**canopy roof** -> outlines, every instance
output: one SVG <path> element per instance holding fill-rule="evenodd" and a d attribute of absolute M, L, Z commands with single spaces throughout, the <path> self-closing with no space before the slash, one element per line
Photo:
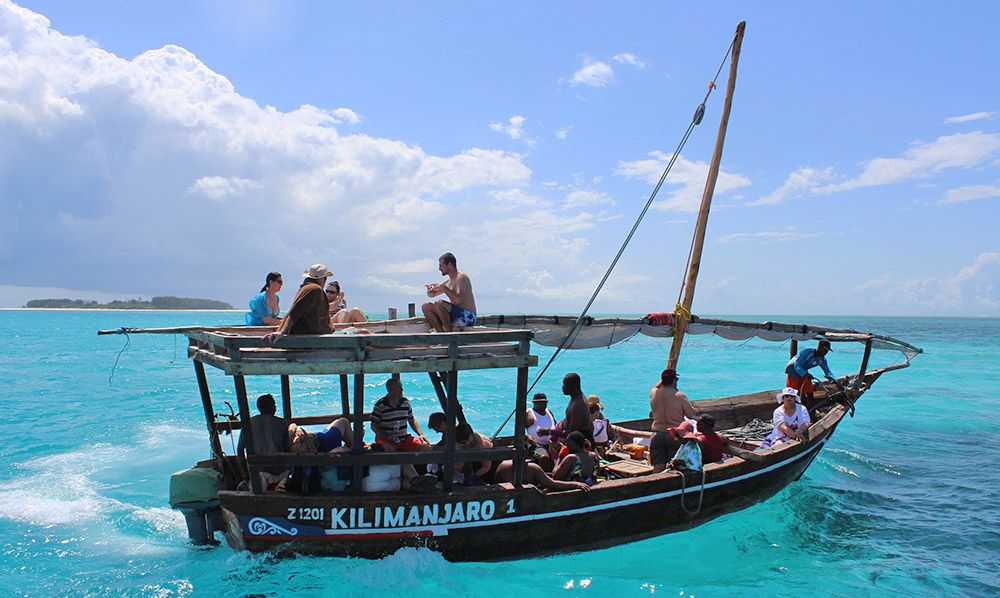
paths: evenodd
<path fill-rule="evenodd" d="M 888 336 L 849 329 L 841 329 L 802 324 L 771 322 L 754 323 L 693 316 L 687 330 L 687 334 L 714 334 L 729 340 L 742 341 L 756 337 L 766 341 L 781 342 L 790 340 L 803 341 L 827 339 L 833 342 L 855 342 L 864 343 L 871 339 L 874 349 L 893 350 L 902 353 L 908 362 L 923 350 L 908 343 Z M 638 334 L 654 337 L 667 338 L 673 336 L 673 314 L 663 314 L 658 318 L 634 318 L 585 318 L 572 342 L 564 348 L 581 349 L 604 347 L 625 341 Z M 577 320 L 577 316 L 539 315 L 487 315 L 478 317 L 477 326 L 505 329 L 527 329 L 534 333 L 533 341 L 544 346 L 560 346 L 572 330 Z M 363 326 L 374 332 L 409 333 L 427 332 L 427 325 L 423 317 L 379 322 L 369 322 Z"/>

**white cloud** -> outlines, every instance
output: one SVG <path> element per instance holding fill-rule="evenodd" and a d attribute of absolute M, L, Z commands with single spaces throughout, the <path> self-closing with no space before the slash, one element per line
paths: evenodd
<path fill-rule="evenodd" d="M 567 139 L 573 127 L 571 126 L 567 126 L 559 129 L 554 133 L 555 137 L 562 140 Z"/>
<path fill-rule="evenodd" d="M 931 277 L 898 280 L 895 275 L 887 273 L 854 287 L 873 294 L 876 301 L 888 305 L 927 309 L 934 313 L 963 313 L 967 315 L 995 314 L 1000 305 L 1000 252 L 987 252 L 979 255 L 970 265 L 962 267 L 955 275 L 943 278 Z"/>
<path fill-rule="evenodd" d="M 736 281 L 736 277 L 727 277 L 714 282 L 709 282 L 703 286 L 706 291 L 720 291 L 732 288 Z"/>
<path fill-rule="evenodd" d="M 980 185 L 974 185 L 955 188 L 948 190 L 938 202 L 941 205 L 946 205 L 982 199 L 987 199 L 1000 197 L 1000 186 L 985 184 Z"/>
<path fill-rule="evenodd" d="M 764 244 L 778 242 L 795 242 L 811 238 L 821 237 L 821 233 L 808 233 L 791 230 L 784 231 L 767 231 L 752 233 L 735 233 L 722 236 L 717 239 L 717 242 L 724 244 L 738 242 L 755 242 L 759 244 Z"/>
<path fill-rule="evenodd" d="M 385 263 L 377 267 L 378 271 L 387 274 L 413 274 L 432 275 L 437 271 L 438 265 L 437 260 L 428 258 L 414 260 L 391 262 Z"/>
<path fill-rule="evenodd" d="M 661 189 L 661 194 L 667 189 L 678 187 L 665 199 L 659 199 L 653 206 L 662 211 L 695 212 L 699 209 L 709 165 L 705 162 L 693 162 L 683 157 L 679 156 L 664 184 L 666 189 Z M 624 161 L 618 163 L 616 174 L 635 179 L 642 179 L 653 185 L 657 182 L 670 159 L 671 155 L 659 151 L 651 152 L 652 159 L 628 162 Z M 730 173 L 720 169 L 716 185 L 714 197 L 736 189 L 748 186 L 752 183 L 748 178 L 742 175 Z"/>
<path fill-rule="evenodd" d="M 259 189 L 261 185 L 254 181 L 238 177 L 207 176 L 198 179 L 189 189 L 190 193 L 201 195 L 213 200 L 219 200 L 229 196 L 236 196 L 241 195 L 250 190 Z"/>
<path fill-rule="evenodd" d="M 364 255 L 368 263 L 383 263 L 407 254 L 407 261 L 446 251 L 426 242 L 457 215 L 449 210 L 465 201 L 475 202 L 459 219 L 476 224 L 487 218 L 489 199 L 489 191 L 526 185 L 532 173 L 519 153 L 473 147 L 448 155 L 431 155 L 418 145 L 358 133 L 343 134 L 341 127 L 362 122 L 351 107 L 329 109 L 307 105 L 285 112 L 240 95 L 225 75 L 212 71 L 194 54 L 178 45 L 149 50 L 128 61 L 84 38 L 61 35 L 43 15 L 0 1 L 0 133 L 5 149 L 0 179 L 5 229 L 0 235 L 0 268 L 12 285 L 42 286 L 47 265 L 56 260 L 69 273 L 60 283 L 68 287 L 119 289 L 121 271 L 157 272 L 156 276 L 128 281 L 131 289 L 148 294 L 188 294 L 234 300 L 232 288 L 253 290 L 262 270 L 300 270 L 306 264 L 324 260 L 347 275 L 366 268 L 354 255 Z M 235 263 L 220 276 L 218 259 Z M 36 175 L 39 163 L 48 165 L 44 179 Z M 225 201 L 239 198 L 238 211 Z"/>
<path fill-rule="evenodd" d="M 534 141 L 526 136 L 524 130 L 525 117 L 518 115 L 514 115 L 509 119 L 507 124 L 496 122 L 489 123 L 488 127 L 494 131 L 502 133 L 508 136 L 512 139 L 519 140 L 523 140 L 529 145 L 533 145 Z"/>
<path fill-rule="evenodd" d="M 977 131 L 943 136 L 931 142 L 917 142 L 899 158 L 875 158 L 866 163 L 860 176 L 839 183 L 827 185 L 816 189 L 818 193 L 831 193 L 867 187 L 885 185 L 909 179 L 924 178 L 951 169 L 966 169 L 981 165 L 1000 156 L 1000 133 L 985 133 Z"/>
<path fill-rule="evenodd" d="M 527 276 L 534 284 L 506 288 L 505 292 L 512 294 L 545 301 L 576 302 L 581 302 L 591 298 L 604 273 L 602 269 L 598 275 L 595 267 L 591 267 L 592 275 L 586 279 L 561 285 L 556 283 L 556 277 L 546 271 L 531 274 Z M 629 292 L 625 289 L 650 281 L 650 277 L 640 274 L 621 274 L 613 273 L 608 282 L 602 289 L 600 297 L 609 300 L 621 300 L 630 298 Z"/>
<path fill-rule="evenodd" d="M 978 112 L 964 115 L 949 117 L 943 120 L 945 124 L 957 124 L 976 121 L 979 120 L 990 120 L 996 117 L 997 112 L 987 112 Z"/>
<path fill-rule="evenodd" d="M 832 167 L 820 170 L 809 167 L 802 167 L 790 175 L 783 185 L 768 195 L 747 204 L 748 206 L 765 205 L 776 205 L 814 191 L 821 182 L 831 179 L 833 175 Z"/>
<path fill-rule="evenodd" d="M 832 168 L 801 167 L 787 178 L 783 185 L 769 194 L 746 205 L 775 205 L 807 194 L 824 195 L 862 188 L 886 185 L 909 180 L 925 179 L 949 170 L 981 167 L 1000 157 L 1000 134 L 977 131 L 940 137 L 932 142 L 916 142 L 902 156 L 893 158 L 875 158 L 865 162 L 861 175 L 844 180 L 836 175 Z M 990 185 L 959 188 L 947 193 L 939 203 L 944 204 L 991 196 Z"/>
<path fill-rule="evenodd" d="M 348 108 L 343 107 L 335 109 L 332 113 L 332 116 L 339 122 L 351 124 L 358 124 L 360 120 L 359 116 L 352 110 Z"/>
<path fill-rule="evenodd" d="M 614 81 L 614 69 L 607 63 L 600 61 L 592 61 L 585 58 L 583 66 L 574 72 L 570 80 L 571 84 L 576 85 L 584 85 L 594 87 L 604 87 L 610 84 Z"/>
<path fill-rule="evenodd" d="M 533 209 L 548 207 L 552 203 L 540 196 L 528 193 L 522 189 L 516 188 L 498 190 L 490 193 L 494 200 L 489 207 L 501 211 L 520 210 L 528 208 Z"/>
<path fill-rule="evenodd" d="M 587 206 L 606 205 L 614 205 L 615 201 L 612 197 L 602 192 L 594 190 L 573 190 L 568 193 L 563 203 L 564 207 L 570 208 Z"/>
<path fill-rule="evenodd" d="M 647 66 L 645 62 L 641 60 L 631 53 L 621 53 L 614 56 L 612 60 L 621 64 L 628 64 L 644 70 Z"/>
<path fill-rule="evenodd" d="M 402 283 L 396 280 L 388 278 L 382 278 L 370 275 L 365 277 L 361 280 L 365 285 L 403 295 L 414 296 L 420 296 L 425 294 L 426 288 L 420 285 Z M 433 279 L 432 273 L 426 275 Z"/>

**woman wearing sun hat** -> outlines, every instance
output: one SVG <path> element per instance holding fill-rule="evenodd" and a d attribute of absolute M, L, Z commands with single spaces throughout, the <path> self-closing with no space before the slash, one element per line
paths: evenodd
<path fill-rule="evenodd" d="M 787 387 L 775 397 L 782 403 L 773 411 L 773 429 L 760 448 L 768 448 L 779 443 L 793 440 L 806 441 L 806 433 L 811 421 L 807 410 L 799 401 L 799 392 L 795 388 Z"/>

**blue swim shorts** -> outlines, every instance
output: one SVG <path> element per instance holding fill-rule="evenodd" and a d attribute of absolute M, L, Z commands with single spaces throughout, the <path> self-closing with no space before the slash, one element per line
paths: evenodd
<path fill-rule="evenodd" d="M 476 323 L 476 315 L 472 312 L 454 305 L 451 305 L 450 315 L 451 317 L 451 325 L 454 327 L 473 327 Z"/>

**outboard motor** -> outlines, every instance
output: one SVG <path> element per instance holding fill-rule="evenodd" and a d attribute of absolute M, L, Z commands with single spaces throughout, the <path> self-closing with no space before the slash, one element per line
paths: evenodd
<path fill-rule="evenodd" d="M 174 473 L 170 480 L 169 500 L 171 507 L 181 511 L 185 516 L 190 540 L 197 546 L 211 545 L 216 546 L 221 543 L 214 538 L 214 531 L 223 531 L 223 522 L 221 508 L 217 495 L 222 483 L 222 474 L 215 469 L 202 467 L 196 467 Z"/>

